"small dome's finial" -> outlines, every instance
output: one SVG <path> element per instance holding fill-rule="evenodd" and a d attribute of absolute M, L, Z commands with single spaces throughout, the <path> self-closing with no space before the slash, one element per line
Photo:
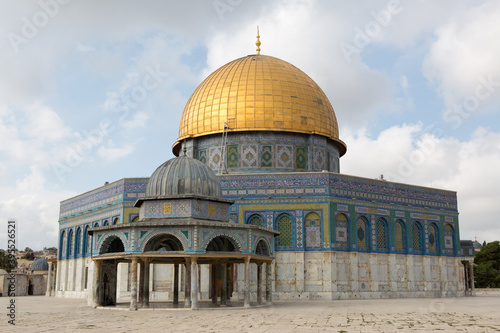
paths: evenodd
<path fill-rule="evenodd" d="M 257 25 L 257 39 L 256 43 L 255 43 L 257 47 L 256 49 L 257 53 L 255 54 L 260 55 L 260 45 L 261 45 L 259 32 L 259 28 Z"/>

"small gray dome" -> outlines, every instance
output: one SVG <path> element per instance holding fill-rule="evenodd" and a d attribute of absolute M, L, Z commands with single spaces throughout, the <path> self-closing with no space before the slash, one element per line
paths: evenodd
<path fill-rule="evenodd" d="M 36 260 L 30 265 L 30 270 L 33 271 L 44 271 L 49 269 L 48 262 L 46 258 L 40 258 Z"/>
<path fill-rule="evenodd" d="M 210 168 L 200 161 L 186 156 L 181 156 L 172 159 L 164 163 L 154 171 L 149 180 L 147 185 L 146 192 L 146 197 L 163 196 L 168 196 L 190 194 L 221 198 L 222 195 L 220 183 L 215 173 Z"/>

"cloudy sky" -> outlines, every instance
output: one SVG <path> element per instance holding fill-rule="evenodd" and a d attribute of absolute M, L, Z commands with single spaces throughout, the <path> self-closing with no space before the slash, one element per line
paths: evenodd
<path fill-rule="evenodd" d="M 179 121 L 185 104 L 196 87 L 209 73 L 233 59 L 255 53 L 256 25 L 260 26 L 262 54 L 271 55 L 290 62 L 311 76 L 325 91 L 336 111 L 342 140 L 348 145 L 348 152 L 341 160 L 341 173 L 375 178 L 383 174 L 387 180 L 458 191 L 461 239 L 500 240 L 500 225 L 496 220 L 500 215 L 500 42 L 500 2 L 475 0 L 325 1 L 296 1 L 216 0 L 199 1 L 61 0 L 19 1 L 0 0 L 0 227 L 0 248 L 5 248 L 8 218 L 18 219 L 18 247 L 56 246 L 59 201 L 124 177 L 149 176 L 159 164 L 172 157 L 171 148 L 177 137 Z"/>

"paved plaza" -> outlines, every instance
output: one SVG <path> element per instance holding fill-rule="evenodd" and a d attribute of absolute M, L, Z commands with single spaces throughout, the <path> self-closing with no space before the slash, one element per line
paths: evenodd
<path fill-rule="evenodd" d="M 0 332 L 137 332 L 406 332 L 410 331 L 431 332 L 500 332 L 500 294 L 472 297 L 441 299 L 397 299 L 318 301 L 275 302 L 273 306 L 256 307 L 251 309 L 235 308 L 206 308 L 196 311 L 180 309 L 141 309 L 135 312 L 122 309 L 94 309 L 86 305 L 86 301 L 77 299 L 65 299 L 41 296 L 21 297 L 16 300 L 16 327 L 9 326 L 6 315 L 9 298 L 1 297 L 0 302 L 3 314 L 0 326 Z"/>

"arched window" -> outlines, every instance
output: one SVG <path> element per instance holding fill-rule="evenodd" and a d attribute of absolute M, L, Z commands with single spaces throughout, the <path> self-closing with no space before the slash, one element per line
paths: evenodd
<path fill-rule="evenodd" d="M 290 216 L 285 214 L 279 217 L 277 223 L 277 229 L 280 233 L 280 234 L 277 238 L 277 243 L 279 247 L 293 247 L 294 241 L 293 242 L 293 237 L 292 220 Z"/>
<path fill-rule="evenodd" d="M 99 227 L 99 223 L 96 221 L 94 222 L 93 223 L 93 227 Z"/>
<path fill-rule="evenodd" d="M 449 224 L 445 224 L 444 235 L 444 245 L 445 254 L 450 255 L 454 255 L 455 251 L 454 236 L 454 231 L 453 227 Z"/>
<path fill-rule="evenodd" d="M 102 225 L 103 226 L 108 226 L 109 225 L 109 221 L 107 219 L 105 220 L 104 221 Z"/>
<path fill-rule="evenodd" d="M 81 240 L 81 229 L 79 226 L 76 232 L 75 243 L 75 254 L 74 252 L 75 257 L 79 255 L 80 254 L 81 246 L 80 248 Z"/>
<path fill-rule="evenodd" d="M 346 215 L 342 213 L 341 213 L 336 216 L 335 232 L 335 237 L 336 247 L 340 249 L 345 249 L 345 250 L 349 249 L 349 235 L 348 220 Z"/>
<path fill-rule="evenodd" d="M 315 248 L 321 248 L 321 218 L 316 212 L 311 212 L 305 216 L 305 247 L 310 249 Z"/>
<path fill-rule="evenodd" d="M 116 218 L 114 218 L 113 221 L 113 225 L 116 225 L 120 223 L 120 221 L 118 217 Z"/>
<path fill-rule="evenodd" d="M 64 258 L 66 254 L 67 242 L 66 235 L 66 231 L 64 231 L 61 233 L 60 240 L 60 244 L 59 259 L 63 259 Z"/>
<path fill-rule="evenodd" d="M 406 248 L 406 244 L 405 229 L 404 224 L 402 220 L 398 220 L 395 225 L 395 231 L 394 229 L 395 237 L 395 248 L 397 252 L 405 252 Z"/>
<path fill-rule="evenodd" d="M 68 259 L 72 254 L 73 256 L 73 230 L 71 230 L 68 232 L 67 247 L 67 255 Z"/>
<path fill-rule="evenodd" d="M 89 252 L 88 247 L 89 247 L 88 236 L 88 226 L 89 225 L 85 226 L 84 231 L 82 237 L 82 256 L 84 256 Z"/>
<path fill-rule="evenodd" d="M 263 218 L 258 214 L 252 214 L 247 220 L 247 224 L 255 225 L 260 227 L 264 227 Z"/>
<path fill-rule="evenodd" d="M 376 228 L 376 243 L 377 251 L 383 252 L 387 252 L 388 251 L 387 230 L 387 225 L 385 220 L 381 218 L 377 221 Z"/>
<path fill-rule="evenodd" d="M 437 226 L 435 224 L 431 224 L 429 227 L 428 234 L 429 250 L 431 254 L 438 254 L 439 252 L 439 238 Z"/>
<path fill-rule="evenodd" d="M 367 222 L 366 218 L 362 217 L 360 217 L 357 222 L 356 228 L 357 246 L 358 250 L 369 250 L 369 241 L 367 241 L 367 237 L 369 237 L 369 234 L 367 226 Z"/>
<path fill-rule="evenodd" d="M 138 222 L 139 220 L 139 216 L 135 216 L 132 220 L 131 222 Z"/>
<path fill-rule="evenodd" d="M 422 236 L 422 228 L 419 222 L 414 222 L 412 228 L 412 238 L 413 252 L 416 253 L 423 253 Z"/>

